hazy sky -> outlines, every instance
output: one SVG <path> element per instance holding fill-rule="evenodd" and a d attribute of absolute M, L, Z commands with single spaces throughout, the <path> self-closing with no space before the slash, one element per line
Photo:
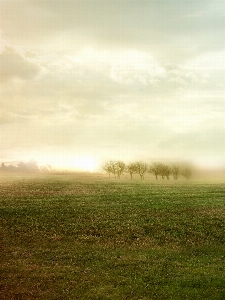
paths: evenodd
<path fill-rule="evenodd" d="M 225 0 L 86 0 L 0 0 L 0 162 L 33 158 L 42 163 L 48 162 L 55 166 L 86 167 L 91 170 L 95 165 L 107 159 L 140 160 L 150 161 L 165 158 L 191 160 L 203 164 L 216 165 L 225 164 Z"/>

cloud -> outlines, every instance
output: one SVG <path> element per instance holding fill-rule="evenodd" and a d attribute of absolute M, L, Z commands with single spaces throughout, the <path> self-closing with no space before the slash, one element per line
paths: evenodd
<path fill-rule="evenodd" d="M 95 46 L 125 48 L 133 48 L 143 51 L 149 51 L 156 57 L 165 61 L 182 61 L 191 56 L 198 55 L 199 51 L 211 51 L 223 47 L 225 41 L 221 39 L 225 22 L 223 17 L 224 9 L 221 1 L 207 2 L 203 0 L 199 1 L 165 1 L 131 1 L 79 0 L 74 1 L 66 0 L 62 2 L 58 0 L 54 1 L 49 0 L 41 1 L 34 0 L 30 1 L 22 0 L 18 1 L 2 1 L 2 20 L 0 24 L 6 35 L 22 42 L 37 44 L 41 47 L 47 45 L 48 49 L 72 53 L 81 47 L 91 45 Z M 8 19 L 14 20 L 9 24 Z"/>
<path fill-rule="evenodd" d="M 225 63 L 224 59 L 225 55 L 225 51 L 224 49 L 219 51 L 214 51 L 204 54 L 200 55 L 197 57 L 186 62 L 186 66 L 193 70 L 200 70 L 209 71 L 211 70 L 216 71 L 221 70 L 225 70 Z"/>
<path fill-rule="evenodd" d="M 146 157 L 181 154 L 200 155 L 207 152 L 207 143 L 211 143 L 209 148 L 216 156 L 225 145 L 219 143 L 224 127 L 224 32 L 224 9 L 221 1 L 171 1 L 83 0 L 47 1 L 31 0 L 2 0 L 0 25 L 3 35 L 0 50 L 0 121 L 5 131 L 1 135 L 4 149 L 13 149 L 21 153 L 25 151 L 50 151 L 48 153 L 87 152 L 116 157 L 142 155 Z M 192 141 L 197 147 L 191 146 Z"/>
<path fill-rule="evenodd" d="M 18 50 L 21 50 L 16 48 L 8 45 L 5 45 L 5 46 L 0 54 L 0 82 L 5 82 L 16 78 L 24 80 L 27 80 L 35 78 L 41 70 L 41 67 L 36 63 L 27 58 L 23 52 Z"/>
<path fill-rule="evenodd" d="M 20 119 L 35 118 L 49 119 L 49 122 L 60 115 L 66 121 L 71 122 L 77 119 L 83 120 L 91 116 L 102 116 L 107 115 L 109 109 L 116 108 L 118 103 L 122 103 L 123 107 L 117 110 L 114 115 L 116 117 L 120 110 L 125 113 L 129 110 L 130 103 L 142 105 L 141 114 L 149 113 L 153 119 L 153 114 L 158 114 L 158 119 L 162 118 L 167 119 L 171 114 L 166 107 L 171 103 L 171 108 L 178 107 L 173 114 L 178 114 L 181 108 L 185 111 L 190 100 L 188 96 L 194 95 L 193 88 L 197 91 L 195 97 L 200 98 L 199 87 L 208 88 L 208 82 L 210 78 L 206 78 L 197 70 L 177 64 L 160 64 L 147 52 L 128 49 L 121 51 L 107 49 L 101 50 L 89 47 L 72 55 L 59 54 L 35 53 L 24 49 L 24 55 L 14 51 L 16 57 L 19 56 L 23 62 L 27 62 L 33 72 L 28 69 L 28 74 L 25 73 L 26 68 L 18 68 L 23 82 L 10 82 L 1 87 L 0 92 L 4 103 L 3 108 L 13 116 Z M 36 79 L 29 82 L 28 87 L 25 80 Z M 36 77 L 43 68 L 42 76 Z M 132 113 L 138 115 L 135 109 Z M 16 74 L 11 74 L 12 79 Z M 142 118 L 146 121 L 146 116 Z M 167 118 L 163 116 L 167 114 Z"/>

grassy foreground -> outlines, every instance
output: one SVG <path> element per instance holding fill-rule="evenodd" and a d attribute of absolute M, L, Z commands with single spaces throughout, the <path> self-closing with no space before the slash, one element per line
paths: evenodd
<path fill-rule="evenodd" d="M 31 178 L 18 178 L 14 180 L 1 180 L 0 185 L 1 231 L 1 299 L 107 299 L 116 300 L 131 299 L 136 300 L 159 299 L 225 299 L 225 184 L 152 181 L 117 180 L 104 178 L 89 178 L 73 176 L 39 176 Z"/>

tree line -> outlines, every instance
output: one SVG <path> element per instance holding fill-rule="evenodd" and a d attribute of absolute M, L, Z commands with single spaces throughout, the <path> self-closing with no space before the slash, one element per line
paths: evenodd
<path fill-rule="evenodd" d="M 102 169 L 109 174 L 109 178 L 111 174 L 118 178 L 120 178 L 123 173 L 129 173 L 131 180 L 134 174 L 138 174 L 142 181 L 146 173 L 153 174 L 157 181 L 159 177 L 169 180 L 171 175 L 175 181 L 181 176 L 185 177 L 186 179 L 190 179 L 192 174 L 191 168 L 187 166 L 182 167 L 177 164 L 168 165 L 163 163 L 157 162 L 153 163 L 150 165 L 144 162 L 139 161 L 137 162 L 126 164 L 122 161 L 118 160 L 109 160 L 102 165 Z"/>
<path fill-rule="evenodd" d="M 0 167 L 0 171 L 20 172 L 27 172 L 29 173 L 42 172 L 46 173 L 51 172 L 53 171 L 52 166 L 48 164 L 44 166 L 41 166 L 39 167 L 37 162 L 34 160 L 32 159 L 27 162 L 21 161 L 16 164 L 18 165 L 11 165 L 13 164 L 8 165 L 3 162 Z"/>

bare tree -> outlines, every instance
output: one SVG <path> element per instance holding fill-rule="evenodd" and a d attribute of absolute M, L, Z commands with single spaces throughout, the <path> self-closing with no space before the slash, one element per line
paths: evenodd
<path fill-rule="evenodd" d="M 190 179 L 192 174 L 191 169 L 189 167 L 185 167 L 183 171 L 181 173 L 186 179 Z"/>
<path fill-rule="evenodd" d="M 163 173 L 165 177 L 166 175 L 167 180 L 169 180 L 169 177 L 171 173 L 171 169 L 168 165 L 164 165 L 163 168 Z"/>
<path fill-rule="evenodd" d="M 118 178 L 120 178 L 120 177 L 123 173 L 125 170 L 126 166 L 124 162 L 122 161 L 117 161 L 115 162 L 114 163 L 115 169 L 115 173 L 116 173 Z"/>
<path fill-rule="evenodd" d="M 177 180 L 180 173 L 180 170 L 178 166 L 177 165 L 173 165 L 171 168 L 171 173 L 173 176 L 174 180 Z"/>
<path fill-rule="evenodd" d="M 108 174 L 110 178 L 110 173 L 113 173 L 112 165 L 112 161 L 107 161 L 109 162 L 105 162 L 102 167 L 102 169 L 108 173 Z"/>
<path fill-rule="evenodd" d="M 1 163 L 1 168 L 0 166 L 1 171 L 3 171 L 7 170 L 7 166 L 6 168 L 5 163 Z"/>
<path fill-rule="evenodd" d="M 144 178 L 144 176 L 148 169 L 148 165 L 146 163 L 142 162 L 136 162 L 137 173 L 140 175 L 142 181 Z"/>
<path fill-rule="evenodd" d="M 120 178 L 124 171 L 126 167 L 125 163 L 123 161 L 119 161 L 111 160 L 107 162 L 102 166 L 102 169 L 108 173 L 110 178 L 110 173 L 112 173 L 116 178 L 116 175 L 119 179 Z"/>
<path fill-rule="evenodd" d="M 137 173 L 137 164 L 133 163 L 131 163 L 127 165 L 126 169 L 129 174 L 130 174 L 131 178 L 132 180 L 133 178 L 133 174 L 136 173 Z"/>
<path fill-rule="evenodd" d="M 154 163 L 150 166 L 149 171 L 149 173 L 151 173 L 155 176 L 156 180 L 158 180 L 158 176 L 161 175 L 161 163 Z"/>

